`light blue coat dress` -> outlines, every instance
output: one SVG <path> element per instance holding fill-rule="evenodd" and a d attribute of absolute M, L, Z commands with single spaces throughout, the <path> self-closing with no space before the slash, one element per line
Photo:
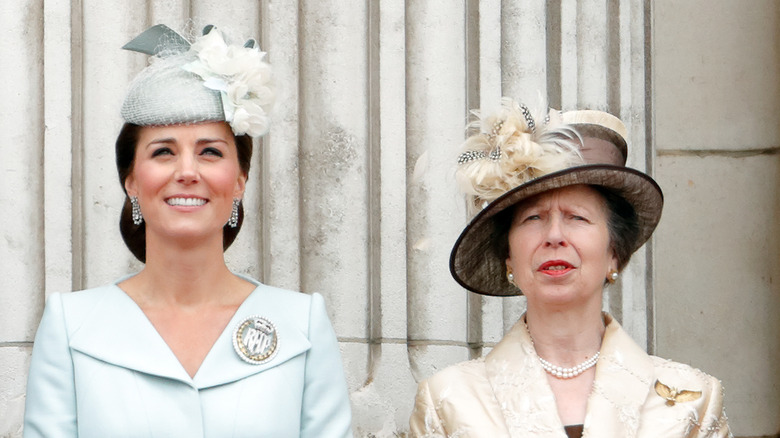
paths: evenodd
<path fill-rule="evenodd" d="M 351 412 L 337 339 L 327 316 L 322 297 L 274 288 L 250 280 L 258 286 L 239 308 L 204 360 L 196 375 L 191 378 L 138 306 L 115 284 L 69 294 L 53 294 L 49 299 L 35 339 L 28 381 L 24 430 L 26 437 L 351 437 Z M 234 350 L 232 335 L 236 326 L 252 315 L 262 315 L 275 325 L 278 336 L 277 354 L 268 362 L 258 366 L 243 361 Z"/>

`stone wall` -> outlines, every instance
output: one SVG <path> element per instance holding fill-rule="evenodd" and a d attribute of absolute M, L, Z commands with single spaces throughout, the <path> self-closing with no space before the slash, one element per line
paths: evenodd
<path fill-rule="evenodd" d="M 655 174 L 666 195 L 666 211 L 654 239 L 634 256 L 619 285 L 608 290 L 605 304 L 637 341 L 653 353 L 692 364 L 723 379 L 735 435 L 772 437 L 780 432 L 780 339 L 776 315 L 780 312 L 780 81 L 780 8 L 775 0 L 755 0 L 749 9 L 733 1 L 675 3 L 668 0 L 427 0 L 423 1 L 249 0 L 218 2 L 211 0 L 15 0 L 1 2 L 0 129 L 3 133 L 0 182 L 0 436 L 20 436 L 26 374 L 32 342 L 46 295 L 103 284 L 140 268 L 121 242 L 117 225 L 123 195 L 115 174 L 113 143 L 121 123 L 118 110 L 129 80 L 146 64 L 145 56 L 118 49 L 148 26 L 161 22 L 181 30 L 191 18 L 199 25 L 212 23 L 241 37 L 257 36 L 279 78 L 279 102 L 272 132 L 256 145 L 246 200 L 247 220 L 235 245 L 226 253 L 230 268 L 276 286 L 323 294 L 340 341 L 353 404 L 355 436 L 404 435 L 417 382 L 449 364 L 485 354 L 524 309 L 523 300 L 471 296 L 454 283 L 447 270 L 449 250 L 468 218 L 451 176 L 470 109 L 495 107 L 503 94 L 532 104 L 546 94 L 554 108 L 598 108 L 619 115 L 630 129 L 631 166 Z"/>
<path fill-rule="evenodd" d="M 735 434 L 746 436 L 776 436 L 780 431 L 780 303 L 780 2 L 771 0 L 744 3 L 728 1 L 694 2 L 655 1 L 652 34 L 653 127 L 656 177 L 666 195 L 665 212 L 655 238 L 655 350 L 658 355 L 689 363 L 721 379 L 725 388 L 727 409 Z"/>

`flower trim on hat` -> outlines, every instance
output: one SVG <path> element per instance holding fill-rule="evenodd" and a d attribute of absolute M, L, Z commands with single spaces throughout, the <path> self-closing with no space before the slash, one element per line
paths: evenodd
<path fill-rule="evenodd" d="M 479 110 L 471 112 L 479 119 L 467 125 L 467 130 L 477 132 L 467 138 L 462 147 L 463 151 L 459 157 L 456 179 L 462 192 L 467 196 L 470 214 L 475 214 L 494 200 L 515 187 L 544 175 L 583 163 L 578 146 L 579 135 L 560 120 L 560 112 L 554 111 L 534 115 L 529 109 L 510 98 L 503 98 L 500 110 L 483 118 Z M 543 124 L 539 125 L 535 120 L 543 120 Z"/>
<path fill-rule="evenodd" d="M 221 32 L 212 27 L 207 27 L 204 35 L 196 39 L 189 50 L 197 54 L 197 60 L 185 64 L 181 68 L 202 78 L 204 87 L 220 92 L 225 118 L 236 135 L 248 134 L 253 137 L 264 135 L 270 128 L 270 113 L 275 97 L 273 87 L 271 66 L 262 59 L 267 55 L 256 47 L 253 40 L 249 40 L 244 46 L 228 45 L 225 41 Z"/>

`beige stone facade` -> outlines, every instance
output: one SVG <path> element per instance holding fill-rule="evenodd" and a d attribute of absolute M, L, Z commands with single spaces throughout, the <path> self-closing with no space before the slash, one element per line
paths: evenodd
<path fill-rule="evenodd" d="M 192 17 L 200 24 L 214 23 L 243 37 L 257 36 L 275 68 L 280 86 L 274 129 L 257 147 L 248 184 L 247 222 L 227 256 L 231 268 L 277 286 L 324 294 L 340 342 L 352 398 L 355 436 L 387 437 L 405 433 L 417 381 L 450 364 L 484 354 L 516 320 L 524 306 L 522 299 L 481 298 L 467 294 L 448 275 L 449 250 L 467 218 L 453 181 L 452 170 L 470 108 L 495 106 L 503 94 L 534 104 L 540 92 L 561 109 L 592 108 L 610 111 L 626 121 L 631 139 L 630 165 L 653 174 L 666 195 L 664 215 L 654 238 L 634 256 L 619 285 L 608 291 L 605 304 L 634 339 L 650 352 L 698 367 L 723 381 L 732 429 L 740 437 L 774 437 L 780 435 L 780 201 L 780 3 L 776 0 L 728 1 L 612 0 L 261 0 L 214 1 L 210 0 L 11 0 L 0 2 L 0 132 L 0 234 L 0 436 L 20 437 L 26 374 L 34 335 L 47 294 L 99 285 L 140 268 L 122 244 L 117 225 L 122 196 L 114 168 L 113 143 L 121 123 L 119 107 L 129 80 L 144 66 L 145 57 L 118 48 L 150 25 L 162 22 L 179 29 Z"/>
<path fill-rule="evenodd" d="M 780 204 L 780 2 L 771 0 L 752 2 L 654 2 L 652 31 L 653 141 L 655 175 L 666 196 L 665 212 L 655 238 L 654 253 L 655 353 L 691 364 L 721 378 L 726 389 L 726 403 L 735 433 L 740 436 L 776 436 L 780 431 L 780 322 Z"/>

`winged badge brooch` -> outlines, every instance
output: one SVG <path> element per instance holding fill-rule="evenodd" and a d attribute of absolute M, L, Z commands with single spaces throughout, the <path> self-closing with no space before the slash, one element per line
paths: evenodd
<path fill-rule="evenodd" d="M 654 387 L 657 394 L 665 399 L 667 406 L 673 406 L 677 403 L 697 400 L 702 396 L 702 391 L 679 390 L 676 388 L 665 385 L 658 380 L 656 380 Z"/>

